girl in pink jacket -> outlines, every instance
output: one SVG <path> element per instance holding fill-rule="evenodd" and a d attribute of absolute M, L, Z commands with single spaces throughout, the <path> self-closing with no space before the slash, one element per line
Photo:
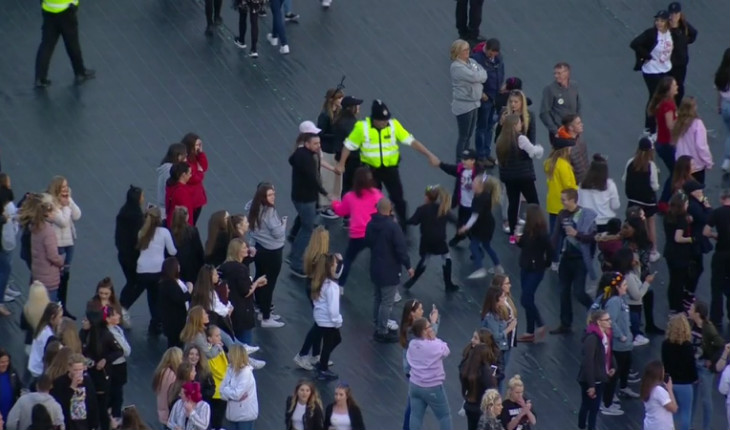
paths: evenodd
<path fill-rule="evenodd" d="M 343 262 L 343 269 L 339 279 L 339 286 L 344 287 L 352 264 L 359 253 L 366 248 L 365 235 L 366 228 L 372 216 L 376 211 L 376 204 L 384 196 L 375 185 L 370 169 L 366 167 L 360 167 L 355 171 L 353 190 L 345 194 L 341 201 L 332 201 L 332 210 L 340 217 L 350 216 L 349 233 L 350 238 Z"/>
<path fill-rule="evenodd" d="M 713 158 L 708 146 L 707 137 L 707 131 L 703 121 L 698 117 L 696 100 L 694 98 L 688 97 L 682 101 L 678 110 L 678 116 L 672 131 L 672 142 L 676 144 L 676 151 L 675 155 L 676 159 L 684 155 L 692 157 L 691 166 L 691 172 L 693 177 L 699 182 L 704 184 L 705 180 L 705 171 L 711 169 L 713 165 Z"/>

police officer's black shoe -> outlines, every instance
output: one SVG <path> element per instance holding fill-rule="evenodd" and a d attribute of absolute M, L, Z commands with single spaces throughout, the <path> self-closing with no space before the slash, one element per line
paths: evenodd
<path fill-rule="evenodd" d="M 223 23 L 222 17 L 218 16 L 214 18 L 214 25 L 217 26 L 221 26 Z"/>
<path fill-rule="evenodd" d="M 51 81 L 47 79 L 36 79 L 34 84 L 35 88 L 45 88 L 51 85 Z"/>
<path fill-rule="evenodd" d="M 95 78 L 95 70 L 91 69 L 85 69 L 84 72 L 75 76 L 75 83 L 80 84 L 86 81 L 87 80 Z"/>
<path fill-rule="evenodd" d="M 205 34 L 207 36 L 213 36 L 214 32 L 214 30 L 213 25 L 209 25 L 206 27 Z"/>

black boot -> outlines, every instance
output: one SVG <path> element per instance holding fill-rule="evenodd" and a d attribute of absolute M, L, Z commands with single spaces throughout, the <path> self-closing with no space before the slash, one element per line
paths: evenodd
<path fill-rule="evenodd" d="M 466 236 L 464 235 L 456 234 L 448 243 L 449 248 L 450 247 L 454 247 L 457 246 L 460 242 L 466 238 Z"/>
<path fill-rule="evenodd" d="M 654 304 L 654 293 L 651 289 L 642 297 L 642 303 L 646 321 L 645 330 L 647 334 L 652 334 L 663 335 L 665 334 L 664 330 L 658 328 L 655 324 L 653 312 Z"/>
<path fill-rule="evenodd" d="M 59 300 L 63 306 L 63 316 L 71 319 L 75 321 L 78 319 L 68 311 L 67 294 L 70 275 L 69 272 L 62 272 L 59 286 L 57 295 Z"/>
<path fill-rule="evenodd" d="M 454 284 L 452 280 L 452 260 L 448 257 L 442 267 L 443 274 L 443 278 L 445 286 L 446 291 L 459 291 L 459 286 Z"/>
<path fill-rule="evenodd" d="M 424 272 L 425 272 L 426 267 L 423 259 L 419 260 L 419 261 L 415 270 L 414 276 L 406 281 L 403 286 L 406 289 L 410 289 Z"/>

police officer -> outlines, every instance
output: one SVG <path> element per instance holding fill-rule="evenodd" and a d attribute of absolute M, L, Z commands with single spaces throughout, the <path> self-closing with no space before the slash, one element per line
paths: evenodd
<path fill-rule="evenodd" d="M 380 100 L 374 100 L 372 105 L 371 116 L 356 123 L 353 130 L 345 141 L 337 171 L 343 172 L 350 152 L 359 150 L 360 161 L 371 168 L 374 179 L 379 188 L 384 185 L 394 206 L 400 224 L 405 230 L 406 212 L 406 203 L 403 196 L 403 189 L 398 168 L 400 157 L 398 143 L 409 146 L 428 158 L 433 167 L 439 165 L 439 159 L 434 155 L 396 120 L 391 118 L 391 114 L 386 105 Z"/>
<path fill-rule="evenodd" d="M 37 53 L 35 71 L 35 87 L 44 88 L 50 85 L 51 81 L 46 78 L 51 58 L 59 37 L 63 37 L 65 47 L 70 58 L 74 71 L 76 83 L 81 83 L 96 76 L 94 70 L 85 69 L 78 37 L 78 30 L 77 11 L 79 0 L 42 0 L 42 14 L 43 18 L 42 39 Z"/>

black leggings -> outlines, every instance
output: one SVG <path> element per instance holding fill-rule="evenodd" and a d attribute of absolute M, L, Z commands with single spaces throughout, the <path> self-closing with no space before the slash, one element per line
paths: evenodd
<path fill-rule="evenodd" d="M 205 0 L 205 6 L 206 22 L 208 26 L 213 25 L 214 21 L 221 19 L 221 14 L 222 0 Z"/>
<path fill-rule="evenodd" d="M 161 273 L 138 273 L 136 276 L 136 283 L 125 286 L 120 295 L 120 303 L 123 308 L 129 310 L 142 293 L 146 289 L 149 312 L 151 317 L 150 322 L 150 327 L 159 325 L 161 322 L 159 314 L 158 297 L 159 296 L 158 289 Z"/>
<path fill-rule="evenodd" d="M 535 181 L 531 179 L 524 179 L 520 180 L 513 180 L 503 181 L 506 188 L 508 200 L 508 221 L 510 230 L 510 234 L 514 234 L 514 230 L 516 225 L 520 202 L 520 195 L 524 196 L 527 203 L 539 204 L 537 193 L 535 186 Z"/>
<path fill-rule="evenodd" d="M 251 27 L 251 52 L 257 52 L 258 32 L 258 14 L 255 8 L 249 7 L 245 5 L 239 9 L 239 21 L 238 25 L 239 29 L 239 39 L 242 43 L 245 41 L 247 26 L 247 15 L 249 15 Z"/>
<path fill-rule="evenodd" d="M 223 428 L 223 421 L 225 417 L 227 402 L 221 399 L 207 399 L 210 406 L 210 429 L 217 430 Z"/>
<path fill-rule="evenodd" d="M 325 371 L 328 370 L 328 363 L 332 352 L 341 342 L 341 336 L 339 328 L 327 327 L 318 327 L 322 337 L 323 346 L 320 357 L 320 361 L 319 370 Z"/>
<path fill-rule="evenodd" d="M 620 389 L 626 388 L 628 385 L 628 378 L 632 361 L 631 351 L 613 351 L 617 366 L 616 371 L 616 376 L 618 380 L 619 384 L 618 385 Z"/>
<path fill-rule="evenodd" d="M 257 244 L 255 259 L 254 257 L 257 278 L 266 274 L 267 284 L 263 287 L 257 288 L 255 294 L 255 300 L 262 314 L 263 320 L 269 320 L 272 308 L 273 294 L 279 274 L 281 270 L 282 262 L 283 247 L 276 250 L 269 250 Z"/>

